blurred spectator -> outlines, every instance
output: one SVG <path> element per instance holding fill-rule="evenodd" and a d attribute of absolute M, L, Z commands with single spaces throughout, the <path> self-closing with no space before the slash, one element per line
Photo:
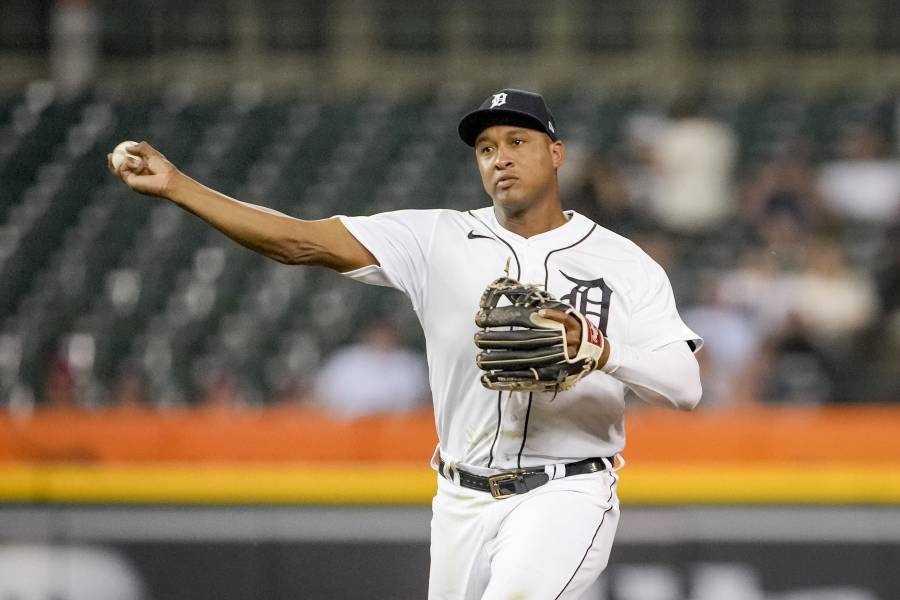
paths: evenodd
<path fill-rule="evenodd" d="M 112 405 L 125 408 L 134 407 L 141 407 L 146 405 L 146 392 L 147 386 L 145 378 L 138 366 L 133 364 L 126 364 L 120 371 L 113 384 L 111 395 L 111 401 Z"/>
<path fill-rule="evenodd" d="M 814 342 L 809 330 L 801 320 L 791 314 L 780 333 L 769 341 L 763 354 L 763 360 L 760 365 L 761 400 L 768 403 L 806 405 L 827 403 L 837 399 L 834 392 L 835 384 L 835 364 L 825 352 Z"/>
<path fill-rule="evenodd" d="M 633 206 L 627 181 L 618 166 L 605 154 L 598 151 L 592 155 L 582 168 L 582 172 L 574 184 L 574 189 L 567 199 L 567 206 L 607 228 L 622 235 L 628 235 L 640 229 L 645 229 L 642 216 Z"/>
<path fill-rule="evenodd" d="M 49 55 L 53 78 L 65 95 L 71 97 L 82 91 L 94 80 L 100 56 L 101 9 L 93 2 L 61 1 L 52 3 L 50 22 L 51 49 Z"/>
<path fill-rule="evenodd" d="M 709 279 L 702 284 L 702 302 L 684 311 L 684 321 L 706 341 L 698 356 L 703 374 L 703 400 L 701 405 L 705 407 L 720 407 L 750 402 L 753 398 L 744 397 L 748 389 L 744 384 L 745 374 L 757 352 L 762 341 L 758 327 L 752 315 L 723 301 L 719 287 Z"/>
<path fill-rule="evenodd" d="M 857 125 L 848 128 L 838 149 L 844 158 L 824 165 L 819 172 L 818 186 L 829 208 L 841 217 L 876 224 L 894 222 L 900 212 L 900 162 L 887 155 L 887 144 L 881 133 L 873 127 Z"/>
<path fill-rule="evenodd" d="M 665 269 L 667 273 L 671 270 L 677 271 L 679 265 L 675 255 L 675 249 L 670 235 L 658 230 L 641 233 L 637 235 L 634 242 L 656 262 Z M 670 275 L 671 280 L 678 278 Z"/>
<path fill-rule="evenodd" d="M 785 278 L 788 288 L 790 309 L 808 330 L 816 336 L 831 341 L 838 339 L 846 344 L 852 336 L 873 322 L 877 312 L 878 304 L 875 286 L 870 274 L 850 269 L 846 263 L 841 246 L 831 239 L 816 239 L 808 246 L 806 252 L 806 266 L 803 271 Z"/>
<path fill-rule="evenodd" d="M 30 387 L 20 379 L 20 367 L 22 359 L 22 340 L 20 335 L 11 333 L 0 333 L 0 406 L 9 410 L 18 417 L 27 417 L 33 409 L 35 400 L 34 395 Z"/>
<path fill-rule="evenodd" d="M 900 402 L 900 311 L 895 311 L 883 319 L 872 333 L 873 343 L 864 346 L 862 350 L 865 354 L 856 362 L 864 368 L 863 387 L 864 396 L 858 399 L 865 402 Z"/>
<path fill-rule="evenodd" d="M 780 237 L 785 238 L 787 233 L 796 239 L 804 233 L 817 231 L 823 226 L 826 217 L 816 185 L 815 172 L 808 159 L 809 151 L 805 142 L 800 140 L 790 146 L 781 156 L 760 166 L 745 183 L 742 195 L 741 208 L 743 220 L 755 230 L 767 237 L 767 232 L 784 232 Z"/>
<path fill-rule="evenodd" d="M 205 387 L 203 395 L 203 406 L 208 408 L 219 409 L 226 409 L 233 408 L 241 404 L 241 399 L 238 387 L 238 381 L 234 374 L 224 369 L 215 372 L 210 375 Z"/>
<path fill-rule="evenodd" d="M 888 233 L 886 240 L 884 261 L 877 273 L 877 286 L 882 308 L 882 318 L 869 330 L 867 338 L 858 350 L 861 356 L 858 362 L 866 367 L 865 376 L 865 401 L 886 402 L 895 402 L 900 400 L 900 224 L 896 224 Z"/>
<path fill-rule="evenodd" d="M 699 100 L 689 97 L 683 97 L 674 102 L 670 110 L 671 123 L 660 134 L 653 145 L 652 152 L 657 178 L 649 199 L 651 212 L 662 225 L 674 231 L 688 233 L 708 231 L 723 222 L 733 211 L 732 177 L 737 153 L 736 138 L 727 126 L 701 115 Z"/>
<path fill-rule="evenodd" d="M 891 229 L 886 237 L 884 260 L 877 273 L 877 286 L 882 306 L 886 315 L 892 315 L 900 317 L 900 223 L 896 223 Z"/>
<path fill-rule="evenodd" d="M 660 230 L 644 230 L 632 236 L 633 241 L 656 262 L 665 269 L 669 277 L 674 293 L 680 304 L 688 305 L 698 301 L 697 294 L 698 285 L 696 281 L 698 274 L 695 268 L 684 259 L 684 245 L 676 245 L 672 235 Z"/>
<path fill-rule="evenodd" d="M 429 395 L 427 369 L 424 361 L 418 353 L 400 347 L 399 333 L 394 326 L 382 321 L 371 325 L 363 334 L 361 342 L 339 350 L 326 360 L 315 384 L 315 396 L 319 402 L 338 416 L 345 418 L 352 418 L 379 413 L 410 410 L 424 405 Z"/>
<path fill-rule="evenodd" d="M 49 369 L 44 390 L 44 405 L 53 408 L 77 408 L 79 404 L 77 398 L 77 384 L 73 367 L 64 356 L 57 356 L 53 361 Z"/>
<path fill-rule="evenodd" d="M 740 309 L 756 321 L 763 336 L 777 332 L 786 319 L 789 309 L 789 293 L 784 281 L 775 256 L 766 248 L 754 248 L 747 251 L 736 268 L 723 274 L 720 283 L 720 300 L 727 305 Z"/>

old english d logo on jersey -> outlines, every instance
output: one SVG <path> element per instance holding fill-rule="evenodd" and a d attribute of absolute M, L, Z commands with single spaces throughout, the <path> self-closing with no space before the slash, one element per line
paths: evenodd
<path fill-rule="evenodd" d="M 580 313 L 586 316 L 592 315 L 598 318 L 597 325 L 601 332 L 606 336 L 609 316 L 610 303 L 613 290 L 607 285 L 602 277 L 594 280 L 582 280 L 569 276 L 565 272 L 559 271 L 563 276 L 575 285 L 568 294 L 562 296 L 560 300 L 571 305 Z M 599 300 L 596 293 L 592 297 L 591 290 L 599 290 Z"/>

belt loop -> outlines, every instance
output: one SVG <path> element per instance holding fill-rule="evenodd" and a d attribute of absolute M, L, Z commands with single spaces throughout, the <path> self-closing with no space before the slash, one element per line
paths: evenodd
<path fill-rule="evenodd" d="M 566 464 L 552 464 L 545 466 L 545 472 L 548 476 L 550 480 L 560 479 L 566 476 Z"/>
<path fill-rule="evenodd" d="M 620 471 L 621 469 L 625 467 L 626 463 L 624 456 L 618 454 L 613 457 L 613 471 L 616 472 Z M 618 465 L 615 464 L 617 461 Z"/>
<path fill-rule="evenodd" d="M 443 466 L 444 466 L 443 470 L 441 474 L 447 479 L 451 481 L 456 485 L 460 485 L 459 472 L 455 465 L 450 463 L 449 461 L 444 461 Z"/>

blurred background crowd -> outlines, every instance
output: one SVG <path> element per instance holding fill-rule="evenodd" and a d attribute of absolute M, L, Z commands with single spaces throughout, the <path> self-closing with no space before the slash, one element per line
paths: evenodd
<path fill-rule="evenodd" d="M 608 148 L 591 148 L 570 193 L 574 206 L 606 226 L 631 237 L 668 270 L 686 322 L 708 341 L 699 356 L 704 370 L 704 406 L 725 406 L 758 402 L 814 404 L 833 402 L 882 402 L 900 399 L 900 375 L 898 291 L 900 232 L 900 167 L 890 138 L 894 123 L 893 106 L 839 107 L 827 119 L 837 119 L 847 110 L 841 121 L 822 123 L 834 134 L 829 138 L 817 137 L 816 124 L 783 123 L 782 135 L 770 140 L 766 148 L 741 149 L 748 141 L 725 110 L 705 110 L 697 97 L 684 97 L 674 100 L 666 113 L 636 110 L 625 117 L 623 147 L 611 155 Z M 802 114 L 809 109 L 791 98 L 773 100 L 767 111 Z M 767 117 L 750 127 L 773 126 Z"/>
<path fill-rule="evenodd" d="M 679 0 L 671 3 L 612 1 L 502 5 L 462 2 L 442 6 L 394 2 L 161 2 L 42 2 L 0 1 L 0 404 L 21 415 L 43 406 L 251 406 L 286 402 L 324 406 L 345 417 L 428 406 L 422 338 L 414 315 L 399 293 L 352 284 L 335 274 L 266 263 L 174 208 L 130 194 L 105 171 L 105 154 L 122 139 L 147 139 L 191 176 L 226 193 L 307 219 L 409 208 L 473 208 L 488 204 L 470 156 L 454 134 L 458 118 L 494 89 L 507 85 L 541 90 L 557 114 L 569 157 L 560 174 L 565 205 L 638 243 L 668 271 L 683 317 L 703 337 L 704 409 L 763 403 L 808 405 L 900 401 L 900 81 L 893 66 L 900 54 L 900 11 L 895 2 Z"/>

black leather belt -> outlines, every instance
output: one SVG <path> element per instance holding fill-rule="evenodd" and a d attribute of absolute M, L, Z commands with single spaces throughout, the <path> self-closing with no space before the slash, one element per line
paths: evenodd
<path fill-rule="evenodd" d="M 501 499 L 533 490 L 547 483 L 551 479 L 542 466 L 522 469 L 517 469 L 490 476 L 481 476 L 454 468 L 459 477 L 459 483 L 462 487 L 490 493 L 495 499 Z M 590 458 L 565 465 L 565 477 L 602 471 L 615 464 L 615 456 L 604 458 Z M 439 461 L 439 473 L 447 479 L 445 471 L 446 464 L 441 457 Z"/>

